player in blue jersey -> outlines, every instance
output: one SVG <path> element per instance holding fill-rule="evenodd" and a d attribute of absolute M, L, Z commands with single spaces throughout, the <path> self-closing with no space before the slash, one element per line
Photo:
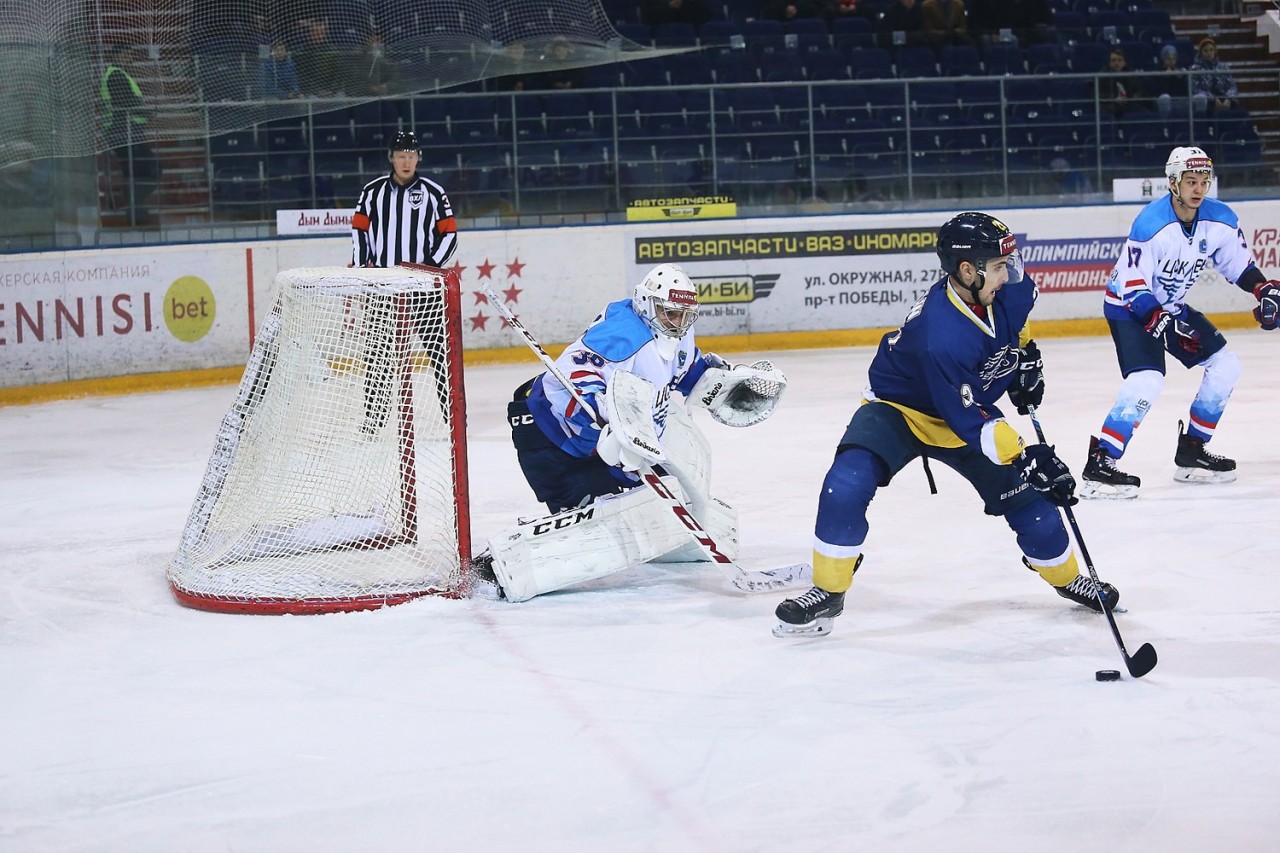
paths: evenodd
<path fill-rule="evenodd" d="M 937 233 L 937 252 L 945 275 L 910 310 L 901 328 L 883 337 L 869 370 L 869 384 L 838 446 L 820 493 L 814 541 L 812 590 L 777 606 L 776 636 L 826 634 L 843 608 L 845 595 L 862 560 L 862 547 L 868 533 L 867 509 L 876 492 L 917 456 L 939 461 L 960 473 L 977 491 L 988 514 L 1002 516 L 1014 533 L 1026 563 L 1068 600 L 1101 611 L 1097 588 L 1089 576 L 1082 576 L 1057 507 L 1074 505 L 1075 478 L 1047 444 L 1026 445 L 996 405 L 1006 393 L 1022 414 L 1041 403 L 1044 388 L 1041 358 L 1026 324 L 1039 292 L 1018 261 L 1015 237 L 1005 224 L 984 213 L 966 212 L 951 218 Z M 1109 610 L 1120 597 L 1111 584 L 1100 584 Z"/>
<path fill-rule="evenodd" d="M 519 464 L 537 499 L 546 504 L 553 515 L 516 526 L 490 539 L 489 546 L 473 563 L 480 578 L 496 581 L 507 599 L 517 601 L 653 560 L 699 560 L 705 558 L 668 506 L 663 506 L 650 488 L 640 488 L 639 471 L 652 466 L 673 480 L 667 488 L 678 491 L 692 513 L 731 559 L 736 552 L 736 512 L 709 494 L 710 448 L 684 407 L 672 404 L 673 392 L 704 409 L 718 422 L 739 427 L 759 423 L 771 414 L 785 388 L 786 377 L 766 361 L 732 367 L 714 353 L 702 353 L 695 342 L 694 325 L 700 310 L 695 286 L 680 265 L 663 264 L 651 269 L 629 298 L 610 303 L 585 332 L 556 358 L 557 371 L 574 387 L 576 398 L 551 370 L 519 386 L 507 410 Z M 644 398 L 620 411 L 611 387 L 622 372 L 643 380 Z M 629 437 L 643 433 L 646 440 L 636 443 Z"/>
<path fill-rule="evenodd" d="M 1186 368 L 1203 367 L 1202 381 L 1190 407 L 1185 433 L 1180 421 L 1175 458 L 1175 480 L 1190 483 L 1232 482 L 1235 478 L 1235 461 L 1207 451 L 1205 445 L 1212 438 L 1240 374 L 1240 358 L 1226 346 L 1225 337 L 1203 314 L 1186 304 L 1186 295 L 1211 260 L 1219 273 L 1259 300 L 1254 313 L 1263 329 L 1275 329 L 1280 308 L 1280 282 L 1268 280 L 1255 265 L 1237 217 L 1228 205 L 1206 196 L 1213 179 L 1213 162 L 1200 147 L 1179 147 L 1172 150 L 1166 164 L 1169 194 L 1145 206 L 1133 223 L 1126 243 L 1107 283 L 1103 309 L 1115 346 L 1123 383 L 1098 435 L 1091 438 L 1081 489 L 1082 497 L 1136 498 L 1141 479 L 1119 470 L 1116 463 L 1163 388 L 1167 352 Z"/>

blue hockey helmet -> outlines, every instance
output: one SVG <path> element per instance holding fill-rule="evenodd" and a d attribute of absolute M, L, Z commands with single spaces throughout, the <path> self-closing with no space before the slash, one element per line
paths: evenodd
<path fill-rule="evenodd" d="M 944 224 L 937 233 L 937 252 L 943 271 L 951 275 L 957 275 L 962 261 L 970 261 L 980 272 L 984 270 L 984 262 L 990 259 L 1006 256 L 1014 252 L 1017 247 L 1016 237 L 1004 223 L 985 213 L 977 212 L 965 212 L 955 216 Z"/>

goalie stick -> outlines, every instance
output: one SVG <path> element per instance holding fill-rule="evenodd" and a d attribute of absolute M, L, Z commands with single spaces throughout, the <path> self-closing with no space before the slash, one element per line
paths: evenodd
<path fill-rule="evenodd" d="M 1069 523 L 1090 576 L 1093 581 L 1101 609 L 1106 618 L 1115 641 L 1130 674 L 1134 678 L 1140 678 L 1149 672 L 1156 666 L 1158 659 L 1155 649 L 1148 643 L 1144 643 L 1131 657 L 1126 649 L 1113 614 L 1105 605 L 1102 595 L 1100 582 L 1071 507 L 1066 506 L 1062 508 Z M 1041 444 L 1047 444 L 1044 433 L 1038 418 L 1035 406 L 1029 405 L 1027 409 L 1038 439 Z"/>
<path fill-rule="evenodd" d="M 722 553 L 714 540 L 677 496 L 664 484 L 651 466 L 644 464 L 639 471 L 640 480 L 654 492 L 665 506 L 673 513 L 707 557 L 737 589 L 751 592 L 781 589 L 812 573 L 809 564 L 794 564 L 769 570 L 753 571 L 743 569 Z M 509 327 L 518 332 L 550 374 L 554 376 L 598 426 L 603 427 L 606 423 L 570 381 L 566 378 L 549 355 L 537 340 L 509 309 L 488 283 L 482 285 L 482 290 Z"/>

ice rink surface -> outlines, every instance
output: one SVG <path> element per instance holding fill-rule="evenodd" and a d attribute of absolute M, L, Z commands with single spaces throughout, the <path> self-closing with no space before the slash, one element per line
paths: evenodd
<path fill-rule="evenodd" d="M 1211 449 L 1239 460 L 1238 483 L 1197 487 L 1172 482 L 1175 436 L 1201 374 L 1176 368 L 1121 466 L 1145 479 L 1138 501 L 1082 503 L 1076 514 L 1099 574 L 1122 590 L 1120 629 L 1130 650 L 1150 641 L 1161 661 L 1145 679 L 1098 684 L 1094 670 L 1124 667 L 1103 617 L 1067 603 L 1022 565 L 1011 533 L 950 470 L 934 465 L 941 494 L 930 496 L 921 467 L 911 465 L 872 503 L 866 561 L 832 635 L 798 642 L 770 636 L 778 593 L 740 594 L 711 567 L 640 567 L 582 588 L 525 602 L 422 600 L 377 612 L 305 617 L 230 616 L 184 609 L 171 598 L 164 578 L 233 386 L 0 408 L 0 851 L 785 851 L 1273 852 L 1280 841 L 1280 578 L 1275 547 L 1280 505 L 1280 333 L 1232 331 L 1245 371 Z M 697 414 L 715 449 L 715 492 L 739 509 L 746 567 L 761 568 L 808 559 L 818 486 L 858 396 L 872 349 L 771 352 L 792 383 L 775 417 L 753 429 L 731 430 Z M 473 530 L 480 540 L 539 510 L 514 461 L 504 411 L 512 388 L 536 370 L 534 363 L 467 370 Z M 1041 422 L 1076 474 L 1120 382 L 1109 340 L 1042 339 L 1048 386 Z M 1033 441 L 1029 420 L 1010 418 Z"/>

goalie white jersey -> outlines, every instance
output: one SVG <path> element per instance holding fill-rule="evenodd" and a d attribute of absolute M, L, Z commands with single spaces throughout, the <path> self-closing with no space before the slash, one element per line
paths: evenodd
<path fill-rule="evenodd" d="M 1149 292 L 1165 310 L 1177 315 L 1184 305 L 1187 293 L 1211 261 L 1226 280 L 1235 283 L 1252 263 L 1251 254 L 1235 213 L 1225 203 L 1206 197 L 1192 223 L 1184 225 L 1177 217 L 1170 194 L 1147 205 L 1135 219 L 1121 254 L 1108 280 L 1105 296 L 1104 315 L 1112 320 L 1126 317 L 1133 302 Z"/>
<path fill-rule="evenodd" d="M 652 331 L 627 299 L 611 303 L 582 336 L 567 346 L 556 362 L 557 366 L 593 408 L 609 419 L 605 392 L 615 371 L 625 370 L 651 383 L 656 390 L 653 406 L 653 418 L 657 434 L 661 436 L 665 430 L 671 390 L 677 390 L 686 396 L 708 367 L 708 362 L 696 346 L 692 328 L 680 338 L 671 357 L 665 357 L 657 345 Z M 595 451 L 600 429 L 558 380 L 548 372 L 533 381 L 527 403 L 535 422 L 544 434 L 571 456 L 586 457 Z"/>

